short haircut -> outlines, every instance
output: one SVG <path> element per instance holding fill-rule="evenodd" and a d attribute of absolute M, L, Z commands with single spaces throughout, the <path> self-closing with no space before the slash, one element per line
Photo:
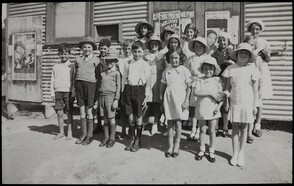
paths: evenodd
<path fill-rule="evenodd" d="M 251 24 L 250 25 L 247 30 L 249 33 L 251 30 L 251 28 L 253 24 L 257 25 L 260 29 L 261 31 L 262 29 L 262 27 L 259 23 L 255 22 Z"/>
<path fill-rule="evenodd" d="M 180 59 L 180 65 L 183 65 L 187 59 L 187 57 L 184 53 L 182 49 L 183 48 L 180 48 L 174 51 L 169 51 L 165 54 L 167 63 L 170 64 L 170 60 L 169 58 L 171 54 L 175 52 L 179 55 Z"/>
<path fill-rule="evenodd" d="M 131 39 L 125 39 L 122 44 L 123 49 L 124 48 L 133 44 L 133 40 Z"/>
<path fill-rule="evenodd" d="M 215 73 L 216 69 L 214 65 L 212 64 L 207 63 L 203 63 L 201 66 L 201 70 L 203 73 L 203 67 L 204 65 L 209 66 L 213 66 L 214 70 Z"/>
<path fill-rule="evenodd" d="M 59 43 L 58 52 L 58 53 L 62 53 L 65 52 L 70 54 L 70 52 L 71 52 L 69 47 L 67 43 L 61 43 L 60 45 Z"/>
<path fill-rule="evenodd" d="M 193 23 L 188 23 L 190 24 L 187 24 L 184 30 L 185 35 L 188 29 L 192 29 L 194 31 L 194 35 L 193 38 L 196 38 L 199 32 L 196 27 Z"/>
<path fill-rule="evenodd" d="M 145 49 L 145 45 L 141 42 L 139 41 L 135 41 L 132 45 L 131 47 L 133 51 L 134 50 L 140 48 L 142 48 L 144 50 Z"/>

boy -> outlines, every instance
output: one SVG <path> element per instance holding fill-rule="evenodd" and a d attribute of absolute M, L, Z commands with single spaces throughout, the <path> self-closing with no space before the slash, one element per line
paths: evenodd
<path fill-rule="evenodd" d="M 141 147 L 142 121 L 142 108 L 146 106 L 146 98 L 150 92 L 150 88 L 148 87 L 145 88 L 146 83 L 150 75 L 150 67 L 148 63 L 142 59 L 143 51 L 143 43 L 137 41 L 132 44 L 133 59 L 127 62 L 125 65 L 122 81 L 123 98 L 122 102 L 125 109 L 125 113 L 129 119 L 129 131 L 131 139 L 129 143 L 124 150 L 128 151 L 135 152 Z M 135 139 L 135 124 L 137 128 L 137 134 Z"/>
<path fill-rule="evenodd" d="M 62 61 L 56 63 L 52 68 L 51 85 L 50 84 L 51 91 L 51 95 L 55 104 L 54 109 L 56 110 L 58 118 L 59 132 L 54 138 L 54 140 L 64 137 L 65 135 L 64 131 L 63 110 L 67 113 L 68 130 L 66 140 L 72 139 L 72 130 L 73 118 L 72 113 L 74 98 L 74 92 L 75 92 L 73 84 L 74 84 L 73 80 L 74 70 L 74 64 L 71 63 L 69 59 L 70 50 L 66 43 L 59 44 L 58 53 Z"/>
<path fill-rule="evenodd" d="M 121 77 L 120 73 L 117 69 L 115 64 L 118 60 L 117 57 L 112 55 L 113 56 L 106 56 L 105 59 L 107 70 L 101 73 L 100 79 L 97 80 L 99 85 L 99 90 L 98 88 L 99 94 L 99 105 L 100 115 L 104 116 L 104 123 L 102 123 L 104 130 L 104 139 L 98 147 L 102 147 L 106 145 L 107 148 L 111 148 L 114 145 L 115 141 L 115 133 L 116 129 L 115 122 L 115 118 L 116 110 L 118 106 L 118 101 L 120 97 L 121 81 Z M 109 135 L 109 127 L 110 129 L 110 138 Z"/>

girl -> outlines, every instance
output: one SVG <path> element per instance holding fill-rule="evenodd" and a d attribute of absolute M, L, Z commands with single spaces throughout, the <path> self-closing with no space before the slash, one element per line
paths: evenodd
<path fill-rule="evenodd" d="M 139 35 L 133 40 L 135 41 L 139 41 L 143 43 L 144 45 L 145 43 L 148 39 L 149 39 L 152 34 L 153 36 L 154 31 L 154 27 L 150 23 L 146 21 L 141 21 L 143 22 L 139 22 L 135 27 L 135 32 Z"/>
<path fill-rule="evenodd" d="M 166 56 L 167 58 L 167 62 L 172 65 L 165 69 L 163 73 L 161 83 L 162 81 L 160 92 L 163 99 L 164 112 L 168 123 L 168 149 L 165 154 L 166 158 L 171 156 L 175 158 L 179 155 L 180 142 L 181 136 L 181 120 L 187 120 L 188 118 L 189 112 L 188 108 L 189 104 L 189 98 L 191 90 L 191 74 L 187 68 L 183 66 L 184 60 L 183 60 L 185 55 L 181 49 L 176 50 L 167 52 Z M 175 141 L 174 142 L 173 129 L 174 124 L 175 125 L 176 133 Z"/>
<path fill-rule="evenodd" d="M 194 53 L 189 50 L 188 45 L 189 41 L 191 41 L 191 40 L 196 38 L 198 33 L 199 33 L 196 27 L 193 23 L 190 23 L 186 25 L 184 32 L 185 35 L 183 40 L 182 42 L 182 46 L 183 50 L 187 57 L 188 58 L 194 54 Z"/>
<path fill-rule="evenodd" d="M 152 126 L 150 131 L 151 135 L 153 135 L 158 132 L 158 123 L 160 115 L 160 82 L 164 68 L 164 59 L 158 55 L 160 50 L 162 49 L 162 44 L 160 38 L 157 36 L 151 36 L 149 40 L 146 43 L 146 47 L 149 51 L 149 53 L 145 54 L 142 58 L 149 63 L 150 67 L 151 74 L 150 77 L 147 82 L 147 86 L 150 87 L 151 92 L 147 98 L 148 111 L 149 112 L 145 114 L 148 116 L 148 123 Z"/>
<path fill-rule="evenodd" d="M 132 50 L 131 46 L 132 46 L 133 41 L 130 39 L 125 39 L 122 45 L 123 53 L 123 57 L 118 60 L 117 65 L 122 78 L 124 70 L 124 68 L 126 64 L 124 63 L 126 63 L 132 59 L 133 59 Z M 126 115 L 125 114 L 122 102 L 122 97 L 121 95 L 119 103 L 120 111 L 120 123 L 122 128 L 122 132 L 121 133 L 118 137 L 121 141 L 127 134 L 126 130 L 128 123 L 128 119 Z M 120 90 L 122 91 L 122 89 Z M 122 92 L 121 93 L 122 96 Z"/>
<path fill-rule="evenodd" d="M 201 129 L 200 136 L 200 152 L 195 156 L 196 160 L 201 160 L 205 154 L 205 145 L 204 140 L 206 133 L 206 123 L 208 122 L 210 140 L 209 155 L 208 160 L 213 163 L 215 162 L 215 158 L 214 154 L 215 150 L 215 128 L 218 122 L 218 120 L 221 116 L 220 112 L 220 108 L 224 101 L 220 101 L 222 97 L 223 83 L 220 77 L 213 77 L 213 75 L 218 75 L 221 70 L 214 57 L 207 56 L 200 67 L 199 71 L 203 72 L 204 76 L 199 78 L 196 77 L 196 81 L 193 85 L 193 92 L 197 98 L 196 105 L 197 109 L 195 111 L 195 117 L 198 121 Z"/>
<path fill-rule="evenodd" d="M 160 34 L 160 38 L 162 42 L 162 48 L 163 48 L 160 52 L 160 54 L 164 55 L 168 50 L 167 46 L 170 38 L 171 36 L 171 35 L 175 34 L 174 30 L 167 28 L 165 28 Z"/>
<path fill-rule="evenodd" d="M 232 52 L 233 48 L 233 47 L 231 44 L 231 35 L 225 32 L 220 32 L 218 38 L 218 47 L 216 51 L 211 55 L 213 57 L 217 60 L 217 64 L 220 66 L 221 70 L 220 74 L 217 75 L 220 77 L 221 77 L 222 72 L 230 65 L 234 63 L 232 60 L 230 60 L 229 54 Z M 221 107 L 222 118 L 221 122 L 218 123 L 217 127 L 217 131 L 216 136 L 218 136 L 227 137 L 228 133 L 228 111 L 225 110 L 224 107 Z M 224 77 L 222 80 L 225 81 Z M 222 131 L 221 129 L 222 127 Z"/>
<path fill-rule="evenodd" d="M 200 65 L 204 60 L 207 56 L 207 51 L 208 49 L 205 38 L 199 36 L 195 39 L 191 41 L 190 41 L 188 46 L 190 51 L 194 53 L 194 55 L 190 57 L 186 63 L 184 64 L 190 71 L 192 75 L 192 80 L 196 79 L 194 78 L 203 76 L 203 74 L 199 71 L 199 67 Z M 196 142 L 199 138 L 199 126 L 197 130 L 197 121 L 195 117 L 195 104 L 196 98 L 194 94 L 192 94 L 190 98 L 190 107 L 189 109 L 191 113 L 190 112 L 190 116 L 192 119 L 192 130 L 189 137 L 188 136 L 188 140 L 196 140 Z"/>
<path fill-rule="evenodd" d="M 223 77 L 227 78 L 225 86 L 225 91 L 230 91 L 230 106 L 228 115 L 229 119 L 232 123 L 232 136 L 233 154 L 229 164 L 233 165 L 244 166 L 245 162 L 244 154 L 247 135 L 247 125 L 253 122 L 254 118 L 253 118 L 257 111 L 258 91 L 257 93 L 258 85 L 257 81 L 258 81 L 260 77 L 260 73 L 257 68 L 253 65 L 249 65 L 249 63 L 254 63 L 256 59 L 252 51 L 252 47 L 247 43 L 240 43 L 237 49 L 230 54 L 230 58 L 238 63 L 231 65 L 225 69 L 222 75 Z"/>
<path fill-rule="evenodd" d="M 264 23 L 260 20 L 254 19 L 250 21 L 249 21 L 246 26 L 248 33 L 249 31 L 254 38 L 254 49 L 253 53 L 260 56 L 261 57 L 263 61 L 262 66 L 262 72 L 263 84 L 261 92 L 262 99 L 268 99 L 272 97 L 273 95 L 273 91 L 272 86 L 271 77 L 269 69 L 268 64 L 270 60 L 270 46 L 268 42 L 264 39 L 259 37 L 260 33 L 265 29 Z M 258 112 L 254 128 L 254 135 L 258 137 L 262 136 L 261 126 L 262 110 L 262 102 L 261 102 L 259 107 L 258 108 Z"/>
<path fill-rule="evenodd" d="M 217 33 L 213 30 L 208 30 L 207 33 L 207 45 L 209 49 L 208 48 L 207 54 L 210 55 L 214 53 L 217 49 L 217 46 L 215 45 L 217 40 Z"/>

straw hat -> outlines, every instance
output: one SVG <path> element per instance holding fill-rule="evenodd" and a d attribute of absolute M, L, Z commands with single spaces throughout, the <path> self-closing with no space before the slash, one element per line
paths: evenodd
<path fill-rule="evenodd" d="M 164 34 L 167 32 L 171 32 L 171 34 L 175 34 L 175 31 L 170 28 L 164 28 L 164 30 L 160 33 L 160 37 L 161 41 L 164 41 Z"/>
<path fill-rule="evenodd" d="M 188 47 L 191 52 L 195 52 L 194 48 L 194 44 L 195 42 L 199 42 L 203 44 L 205 47 L 204 53 L 207 53 L 208 49 L 207 43 L 206 39 L 200 36 L 198 37 L 197 38 L 190 41 L 189 40 Z"/>
<path fill-rule="evenodd" d="M 178 40 L 180 46 L 181 44 L 181 40 L 179 35 L 177 34 L 172 34 L 170 38 L 169 39 L 168 44 L 172 38 L 174 38 Z M 167 46 L 168 50 L 169 48 L 169 43 Z"/>
<path fill-rule="evenodd" d="M 135 32 L 140 35 L 140 27 L 143 25 L 147 25 L 148 29 L 150 29 L 152 33 L 153 31 L 154 33 L 154 26 L 148 22 L 146 21 L 142 21 L 138 23 L 135 27 Z"/>
<path fill-rule="evenodd" d="M 237 61 L 237 52 L 241 50 L 245 50 L 249 51 L 251 55 L 249 61 L 247 62 L 252 63 L 256 61 L 256 60 L 255 56 L 252 51 L 252 46 L 250 44 L 246 43 L 240 43 L 235 51 L 231 52 L 230 54 L 230 58 L 235 61 Z"/>
<path fill-rule="evenodd" d="M 153 34 L 150 38 L 150 39 L 147 40 L 145 44 L 146 48 L 150 50 L 150 42 L 153 41 L 157 41 L 159 44 L 159 48 L 162 48 L 162 42 L 158 36 L 154 35 Z"/>
<path fill-rule="evenodd" d="M 209 56 L 205 57 L 205 58 L 198 69 L 199 71 L 203 73 L 202 68 L 203 64 L 206 64 L 204 63 L 212 65 L 216 68 L 215 69 L 214 75 L 218 75 L 221 71 L 221 69 L 219 65 L 217 63 L 216 59 L 210 56 Z"/>
<path fill-rule="evenodd" d="M 246 25 L 246 29 L 249 33 L 250 31 L 250 26 L 254 23 L 258 23 L 261 27 L 261 31 L 264 31 L 265 27 L 264 23 L 262 23 L 264 22 L 258 19 L 253 19 L 249 21 Z"/>
<path fill-rule="evenodd" d="M 120 57 L 116 54 L 111 53 L 107 55 L 104 57 L 105 60 L 110 61 L 117 62 L 119 58 Z"/>
<path fill-rule="evenodd" d="M 97 50 L 97 46 L 93 38 L 88 36 L 86 37 L 84 37 L 83 40 L 78 43 L 78 47 L 82 49 L 83 44 L 87 43 L 92 45 L 93 49 L 93 50 Z"/>

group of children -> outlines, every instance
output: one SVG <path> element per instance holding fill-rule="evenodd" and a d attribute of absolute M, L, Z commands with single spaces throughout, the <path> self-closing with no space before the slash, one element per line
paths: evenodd
<path fill-rule="evenodd" d="M 70 106 L 76 96 L 80 112 L 82 134 L 75 144 L 89 145 L 93 139 L 93 121 L 96 115 L 95 110 L 97 110 L 104 132 L 104 138 L 99 146 L 111 148 L 115 143 L 116 122 L 115 117 L 117 108 L 120 107 L 120 120 L 122 127 L 121 137 L 129 135 L 129 141 L 124 150 L 134 152 L 138 151 L 141 147 L 141 138 L 144 122 L 149 123 L 152 127 L 151 134 L 156 134 L 162 112 L 167 122 L 168 150 L 164 153 L 166 157 L 175 157 L 179 155 L 182 126 L 192 123 L 192 130 L 188 139 L 200 140 L 200 151 L 195 155 L 195 160 L 201 160 L 205 154 L 205 135 L 208 126 L 210 143 L 208 160 L 213 163 L 215 159 L 215 144 L 216 130 L 219 130 L 225 138 L 228 134 L 228 128 L 229 120 L 232 124 L 232 134 L 233 154 L 229 164 L 245 166 L 244 144 L 253 142 L 252 134 L 261 136 L 260 124 L 262 108 L 262 99 L 271 97 L 269 95 L 265 96 L 264 88 L 270 88 L 261 77 L 269 71 L 267 65 L 270 55 L 270 49 L 268 43 L 263 39 L 259 38 L 259 33 L 264 30 L 264 24 L 259 20 L 252 20 L 247 25 L 247 30 L 251 33 L 251 37 L 245 39 L 245 43 L 240 43 L 235 51 L 232 45 L 230 35 L 224 32 L 217 34 L 218 48 L 208 46 L 205 38 L 197 36 L 198 32 L 195 25 L 191 23 L 186 26 L 183 40 L 171 29 L 167 28 L 162 31 L 159 37 L 154 34 L 154 26 L 145 21 L 138 23 L 135 28 L 138 35 L 134 40 L 126 39 L 122 46 L 124 57 L 108 53 L 111 43 L 108 39 L 102 39 L 99 43 L 100 56 L 95 57 L 92 52 L 98 48 L 93 39 L 89 37 L 84 38 L 78 45 L 84 54 L 76 58 L 75 63 L 70 63 L 69 59 L 70 49 L 64 44 L 60 45 L 58 51 L 62 61 L 54 65 L 52 73 L 51 90 L 52 95 L 55 99 L 55 108 L 58 115 L 59 133 L 54 140 L 65 136 L 63 125 L 63 109 L 68 113 L 68 128 L 67 139 L 72 139 L 72 116 Z M 223 121 L 222 127 L 217 123 L 220 117 Z M 267 83 L 271 84 L 270 77 Z"/>

